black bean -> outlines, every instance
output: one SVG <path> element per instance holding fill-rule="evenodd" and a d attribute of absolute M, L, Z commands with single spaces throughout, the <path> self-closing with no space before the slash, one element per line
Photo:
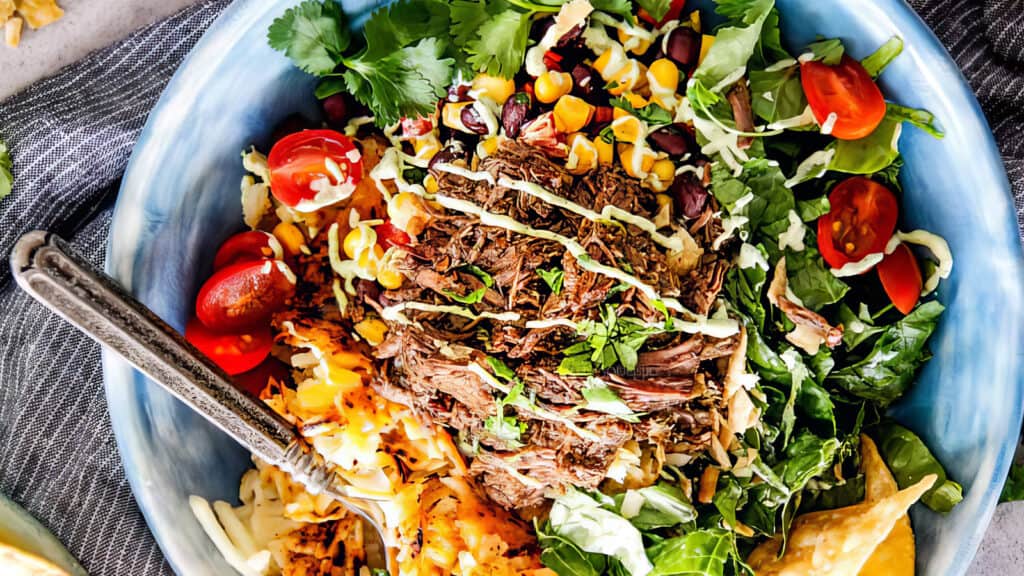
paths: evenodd
<path fill-rule="evenodd" d="M 701 43 L 701 35 L 689 28 L 682 27 L 678 27 L 669 32 L 666 42 L 666 56 L 675 62 L 685 71 L 690 71 L 697 65 L 700 53 Z"/>
<path fill-rule="evenodd" d="M 669 192 L 681 214 L 688 218 L 697 218 L 703 211 L 708 199 L 708 193 L 693 173 L 685 172 L 675 178 L 670 188 Z"/>
<path fill-rule="evenodd" d="M 501 121 L 506 134 L 510 138 L 515 138 L 519 135 L 521 128 L 530 112 L 532 101 L 531 97 L 526 92 L 520 92 L 515 94 L 506 101 L 502 109 Z"/>

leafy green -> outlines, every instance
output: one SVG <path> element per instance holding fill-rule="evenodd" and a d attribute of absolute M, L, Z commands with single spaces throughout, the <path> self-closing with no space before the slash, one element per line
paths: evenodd
<path fill-rule="evenodd" d="M 558 268 L 554 268 L 550 270 L 546 270 L 538 268 L 536 272 L 548 286 L 555 295 L 560 294 L 562 288 L 564 277 L 564 271 Z"/>
<path fill-rule="evenodd" d="M 474 70 L 483 71 L 492 75 L 511 79 L 522 66 L 529 37 L 531 12 L 522 12 L 504 0 L 478 1 L 457 0 L 451 5 L 452 35 L 456 43 L 468 56 L 468 61 Z"/>
<path fill-rule="evenodd" d="M 637 5 L 648 13 L 655 22 L 660 21 L 667 13 L 671 5 L 671 0 L 633 0 Z"/>
<path fill-rule="evenodd" d="M 673 120 L 672 115 L 669 111 L 656 104 L 649 104 L 637 109 L 626 99 L 622 97 L 618 97 L 611 100 L 610 104 L 614 107 L 619 108 L 626 111 L 651 125 L 664 125 L 671 124 Z"/>
<path fill-rule="evenodd" d="M 519 381 L 519 379 L 514 370 L 509 367 L 500 359 L 492 356 L 489 356 L 485 358 L 488 365 L 497 377 L 510 382 L 515 383 Z"/>
<path fill-rule="evenodd" d="M 525 399 L 523 395 L 524 386 L 522 382 L 517 380 L 505 397 L 496 399 L 496 414 L 487 418 L 484 423 L 484 428 L 495 437 L 504 441 L 510 448 L 518 448 L 524 446 L 520 440 L 522 433 L 526 431 L 527 426 L 525 422 L 520 422 L 513 416 L 505 416 L 505 406 L 518 405 Z M 491 357 L 488 357 L 488 362 L 491 363 Z"/>
<path fill-rule="evenodd" d="M 785 231 L 789 225 L 788 212 L 796 207 L 792 191 L 785 186 L 785 177 L 777 164 L 765 158 L 754 158 L 744 163 L 742 173 L 735 177 L 723 163 L 712 164 L 711 190 L 716 199 L 729 211 L 730 216 L 743 216 L 748 219 L 747 224 L 751 236 L 749 241 L 769 243 L 774 247 L 777 243 L 778 234 Z"/>
<path fill-rule="evenodd" d="M 891 103 L 887 103 L 887 115 L 896 120 L 907 122 L 934 137 L 941 140 L 944 136 L 944 132 L 935 126 L 935 119 L 934 115 L 926 110 L 907 107 Z"/>
<path fill-rule="evenodd" d="M 593 0 L 591 3 L 595 10 L 622 17 L 628 24 L 633 25 L 635 22 L 633 15 L 632 1 L 628 0 Z"/>
<path fill-rule="evenodd" d="M 445 289 L 441 292 L 453 300 L 460 303 L 469 305 L 478 303 L 482 301 L 487 291 L 487 288 L 483 287 L 475 290 L 464 296 L 458 294 L 451 290 Z"/>
<path fill-rule="evenodd" d="M 695 530 L 685 535 L 668 539 L 651 547 L 650 552 L 654 567 L 648 576 L 721 576 L 725 573 L 726 565 L 734 550 L 732 533 L 721 529 Z"/>
<path fill-rule="evenodd" d="M 741 510 L 746 502 L 746 494 L 743 488 L 737 480 L 730 475 L 723 475 L 719 479 L 713 499 L 712 503 L 729 525 L 733 527 L 737 526 L 737 510 Z"/>
<path fill-rule="evenodd" d="M 799 116 L 805 110 L 807 103 L 799 76 L 799 65 L 795 65 L 771 71 L 763 70 L 753 70 L 749 71 L 750 89 L 752 97 L 752 110 L 759 117 L 768 123 Z"/>
<path fill-rule="evenodd" d="M 830 170 L 854 174 L 871 174 L 884 169 L 895 160 L 899 153 L 898 144 L 902 121 L 887 114 L 877 128 L 870 134 L 863 138 L 855 140 L 837 140 L 828 146 L 834 150 L 834 154 L 828 167 Z"/>
<path fill-rule="evenodd" d="M 753 2 L 746 2 L 741 16 L 737 10 L 738 21 L 732 25 L 721 28 L 717 31 L 716 40 L 695 72 L 687 90 L 687 94 L 696 107 L 712 104 L 718 100 L 717 94 L 721 93 L 739 78 L 736 72 L 743 72 L 761 37 L 762 28 L 774 5 L 774 0 L 757 0 Z M 719 9 L 724 9 L 720 2 Z"/>
<path fill-rule="evenodd" d="M 778 472 L 785 484 L 794 492 L 802 490 L 809 480 L 821 474 L 832 467 L 841 442 L 835 438 L 823 439 L 807 431 L 801 431 L 785 449 L 786 459 Z"/>
<path fill-rule="evenodd" d="M 1024 500 L 1024 464 L 1018 463 L 1013 463 L 1009 471 L 1008 476 L 1000 497 L 1000 502 L 1007 502 Z"/>
<path fill-rule="evenodd" d="M 828 213 L 830 209 L 830 204 L 827 196 L 822 196 L 812 199 L 796 201 L 796 209 L 801 219 L 805 222 L 810 222 L 815 221 L 822 216 Z"/>
<path fill-rule="evenodd" d="M 855 314 L 845 302 L 839 308 L 838 314 L 840 323 L 844 326 L 843 342 L 848 351 L 856 348 L 862 343 L 869 341 L 874 337 L 884 332 L 886 326 L 875 326 L 874 320 L 865 304 L 861 304 L 859 313 Z"/>
<path fill-rule="evenodd" d="M 892 472 L 897 483 L 901 489 L 914 484 L 929 474 L 934 474 L 938 477 L 933 487 L 922 496 L 921 501 L 929 508 L 936 512 L 947 513 L 963 499 L 961 486 L 948 478 L 944 469 L 920 438 L 910 430 L 891 421 L 886 421 L 871 429 L 869 433 L 875 440 L 881 455 Z"/>
<path fill-rule="evenodd" d="M 647 531 L 675 526 L 695 521 L 698 513 L 679 487 L 664 482 L 660 482 L 651 486 L 629 491 L 643 498 L 643 503 L 637 515 L 627 520 L 641 531 Z M 622 503 L 626 497 L 626 493 L 622 493 L 615 496 L 615 503 L 616 509 L 621 509 Z"/>
<path fill-rule="evenodd" d="M 597 500 L 578 490 L 573 489 L 555 500 L 550 511 L 549 520 L 552 530 L 558 535 L 567 540 L 584 552 L 605 554 L 619 561 L 630 574 L 647 574 L 651 569 L 651 562 L 645 554 L 643 541 L 640 531 L 627 520 L 619 515 L 604 508 Z"/>
<path fill-rule="evenodd" d="M 268 31 L 268 42 L 273 49 L 283 52 L 301 69 L 309 73 L 319 76 L 331 74 L 351 42 L 346 19 L 340 5 L 333 0 L 328 0 L 322 3 L 317 0 L 306 0 L 296 7 L 289 9 L 272 23 Z"/>
<path fill-rule="evenodd" d="M 537 528 L 538 540 L 542 548 L 541 559 L 543 564 L 554 571 L 560 576 L 602 576 L 606 572 L 607 558 L 601 554 L 585 552 L 568 539 L 558 535 L 548 526 Z"/>
<path fill-rule="evenodd" d="M 614 306 L 607 303 L 602 310 L 600 321 L 583 321 L 578 324 L 577 331 L 585 340 L 565 350 L 565 357 L 557 370 L 561 374 L 592 374 L 595 367 L 601 370 L 607 370 L 618 364 L 627 370 L 634 370 L 637 364 L 639 350 L 650 335 L 662 331 L 646 324 L 639 319 L 627 317 L 618 317 Z"/>
<path fill-rule="evenodd" d="M 816 248 L 816 241 L 813 232 L 807 230 L 804 239 L 805 249 L 799 252 L 795 252 L 791 250 L 786 250 L 786 266 L 790 289 L 803 303 L 806 308 L 816 311 L 827 305 L 840 301 L 849 290 L 849 286 L 830 272 Z"/>
<path fill-rule="evenodd" d="M 614 415 L 628 422 L 639 422 L 639 418 L 607 384 L 596 378 L 591 378 L 581 392 L 586 402 L 583 408 L 589 410 Z"/>
<path fill-rule="evenodd" d="M 892 61 L 902 52 L 904 44 L 902 38 L 898 36 L 893 36 L 873 53 L 861 61 L 862 65 L 872 78 L 877 78 Z"/>
<path fill-rule="evenodd" d="M 364 25 L 364 33 L 367 43 L 365 58 L 372 61 L 382 58 L 395 51 L 423 39 L 447 36 L 449 27 L 449 9 L 446 3 L 439 0 L 398 0 L 374 12 Z"/>
<path fill-rule="evenodd" d="M 754 250 L 764 260 L 753 265 L 748 267 L 732 267 L 727 274 L 724 288 L 731 302 L 752 319 L 758 330 L 763 330 L 766 316 L 762 295 L 762 289 L 767 279 L 767 253 L 763 245 L 745 245 L 740 251 L 749 251 Z"/>
<path fill-rule="evenodd" d="M 6 144 L 0 140 L 0 201 L 11 193 L 13 186 L 13 179 L 12 168 L 13 164 Z"/>
<path fill-rule="evenodd" d="M 822 482 L 817 482 L 818 486 L 804 490 L 799 513 L 834 509 L 853 505 L 862 502 L 865 496 L 865 475 L 858 475 L 851 478 L 847 478 L 844 482 L 832 484 L 826 487 L 822 487 Z"/>
<path fill-rule="evenodd" d="M 829 375 L 827 381 L 853 395 L 886 405 L 902 395 L 913 379 L 918 369 L 928 357 L 925 347 L 928 337 L 933 333 L 944 307 L 935 300 L 922 304 L 908 315 L 886 328 L 874 343 L 873 347 L 862 359 L 856 360 Z"/>
<path fill-rule="evenodd" d="M 808 50 L 812 56 L 810 60 L 820 61 L 827 65 L 832 66 L 838 65 L 844 53 L 844 47 L 840 39 L 828 39 L 813 43 L 808 46 Z"/>
<path fill-rule="evenodd" d="M 803 382 L 796 400 L 797 408 L 805 415 L 816 422 L 831 435 L 836 435 L 835 407 L 829 392 L 812 379 Z"/>

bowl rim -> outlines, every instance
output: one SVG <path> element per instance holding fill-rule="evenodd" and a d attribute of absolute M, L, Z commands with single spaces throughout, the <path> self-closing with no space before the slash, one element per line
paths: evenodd
<path fill-rule="evenodd" d="M 271 11 L 280 10 L 277 3 L 258 0 L 238 0 L 227 7 L 198 41 L 168 83 L 141 131 L 122 180 L 111 223 L 106 252 L 106 272 L 132 292 L 135 253 L 115 245 L 115 237 L 125 235 L 136 238 L 143 221 L 140 212 L 144 203 L 147 175 L 138 167 L 144 164 L 146 156 L 154 154 L 156 142 L 153 126 L 166 116 L 176 114 L 175 100 L 196 98 L 199 84 L 192 76 L 205 66 L 209 71 L 217 67 L 210 63 L 222 61 L 223 46 L 230 43 Z M 158 524 L 154 518 L 156 495 L 149 490 L 135 462 L 138 454 L 131 446 L 131 433 L 126 424 L 136 389 L 146 378 L 119 357 L 103 349 L 103 378 L 112 426 L 125 473 L 133 494 L 161 550 L 174 571 L 182 575 L 183 555 L 171 532 L 154 530 Z M 970 106 L 961 114 L 979 123 L 986 133 L 979 156 L 996 159 L 1002 169 L 994 176 L 1000 192 L 1007 200 L 1012 200 L 1012 190 L 996 143 L 987 119 L 960 68 L 930 27 L 904 0 L 870 0 L 894 20 L 914 31 L 914 43 L 925 42 L 927 50 L 937 52 L 955 68 L 960 82 L 946 88 Z M 973 490 L 983 489 L 979 520 L 967 541 L 960 544 L 950 574 L 966 574 L 993 514 L 1017 445 L 1017 436 L 1003 440 L 996 457 L 992 480 L 986 487 L 974 486 Z M 1024 285 L 1024 249 L 1015 216 L 1011 209 L 1006 215 L 1002 233 L 1007 244 L 1015 247 L 1016 257 L 1009 266 Z M 1017 400 L 1024 394 L 1024 369 L 1018 363 L 1015 375 Z M 1015 412 L 1016 430 L 1020 430 L 1024 407 L 1019 400 Z M 377 1 L 375 9 L 391 1 Z"/>

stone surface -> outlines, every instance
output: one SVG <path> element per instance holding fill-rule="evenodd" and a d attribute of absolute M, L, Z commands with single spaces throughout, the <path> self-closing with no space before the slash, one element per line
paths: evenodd
<path fill-rule="evenodd" d="M 24 29 L 21 44 L 18 48 L 9 48 L 0 39 L 0 101 L 31 83 L 54 73 L 64 66 L 78 60 L 93 51 L 108 45 L 137 29 L 160 19 L 191 3 L 194 0 L 57 0 L 66 13 L 62 19 L 38 30 Z"/>
<path fill-rule="evenodd" d="M 21 47 L 13 49 L 0 45 L 0 101 L 31 83 L 54 73 L 63 67 L 125 36 L 134 30 L 170 14 L 192 2 L 192 0 L 59 0 L 66 13 L 64 19 L 40 30 L 25 30 Z M 970 576 L 1002 576 L 1019 573 L 1024 563 L 1024 502 L 999 505 L 970 571 Z"/>

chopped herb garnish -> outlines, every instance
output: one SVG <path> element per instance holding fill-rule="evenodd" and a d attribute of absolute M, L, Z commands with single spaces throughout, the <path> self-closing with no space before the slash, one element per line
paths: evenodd
<path fill-rule="evenodd" d="M 625 98 L 620 97 L 612 99 L 610 103 L 614 107 L 621 109 L 652 125 L 664 125 L 671 124 L 673 119 L 671 113 L 664 108 L 656 104 L 648 104 L 640 108 L 636 108 Z"/>
<path fill-rule="evenodd" d="M 538 269 L 536 271 L 537 273 L 549 287 L 553 293 L 557 295 L 561 292 L 564 276 L 563 270 L 556 268 L 550 270 Z"/>

